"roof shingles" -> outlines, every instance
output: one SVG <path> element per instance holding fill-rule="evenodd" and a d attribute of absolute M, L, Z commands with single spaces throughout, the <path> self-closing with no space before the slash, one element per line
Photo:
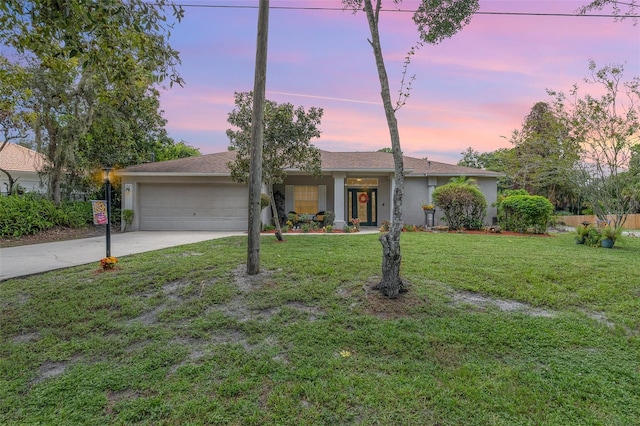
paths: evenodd
<path fill-rule="evenodd" d="M 129 167 L 123 170 L 123 175 L 132 175 L 141 173 L 194 174 L 228 175 L 229 171 L 227 163 L 234 160 L 236 152 L 230 151 L 161 162 L 142 164 Z M 392 153 L 380 152 L 337 152 L 321 151 L 322 171 L 341 171 L 394 172 L 394 161 Z M 412 157 L 404 156 L 405 171 L 410 175 L 425 175 L 460 176 L 458 175 L 496 177 L 502 174 L 485 170 L 453 165 Z"/>

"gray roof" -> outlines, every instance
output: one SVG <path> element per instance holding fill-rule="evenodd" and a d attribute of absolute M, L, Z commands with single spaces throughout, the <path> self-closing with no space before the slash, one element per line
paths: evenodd
<path fill-rule="evenodd" d="M 218 153 L 167 161 L 142 164 L 129 167 L 120 171 L 121 175 L 163 174 L 172 175 L 201 175 L 228 176 L 230 172 L 226 164 L 235 159 L 236 154 L 233 150 Z M 385 172 L 392 173 L 394 169 L 394 161 L 392 153 L 380 152 L 337 152 L 321 151 L 322 171 L 327 172 L 341 171 L 346 172 Z M 433 161 L 412 157 L 404 156 L 404 166 L 407 176 L 425 175 L 442 176 L 497 177 L 502 175 L 501 173 Z"/>

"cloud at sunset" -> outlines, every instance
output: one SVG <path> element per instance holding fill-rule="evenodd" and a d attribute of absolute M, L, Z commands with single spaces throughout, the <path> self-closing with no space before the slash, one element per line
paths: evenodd
<path fill-rule="evenodd" d="M 424 45 L 412 58 L 407 76 L 416 75 L 407 103 L 397 112 L 404 154 L 452 163 L 460 159 L 460 152 L 470 146 L 482 153 L 509 146 L 508 138 L 512 130 L 520 128 L 523 119 L 536 102 L 549 100 L 545 89 L 567 91 L 588 74 L 588 59 L 594 59 L 598 65 L 625 63 L 625 78 L 640 76 L 640 28 L 627 21 L 615 22 L 610 18 L 478 15 L 460 33 L 436 46 Z M 379 94 L 380 89 L 364 14 L 327 10 L 271 9 L 267 80 L 267 98 L 275 101 L 323 108 L 322 137 L 312 143 L 323 149 L 338 151 L 374 150 L 391 145 Z M 181 73 L 187 83 L 185 89 L 174 88 L 164 93 L 161 100 L 170 136 L 200 148 L 203 154 L 225 150 L 228 144 L 224 131 L 228 128 L 227 115 L 234 107 L 233 92 L 252 90 L 257 21 L 257 9 L 186 7 L 186 19 L 173 30 L 172 46 L 182 54 Z M 393 100 L 397 98 L 406 52 L 417 40 L 416 29 L 408 13 L 382 12 L 381 35 Z M 572 13 L 584 2 L 481 1 L 481 11 Z M 308 6 L 310 2 L 301 0 L 271 0 L 271 6 Z M 341 0 L 313 1 L 314 8 L 341 8 Z M 194 0 L 195 4 L 234 5 L 232 0 Z M 404 9 L 415 7 L 417 0 L 405 0 L 400 7 Z"/>

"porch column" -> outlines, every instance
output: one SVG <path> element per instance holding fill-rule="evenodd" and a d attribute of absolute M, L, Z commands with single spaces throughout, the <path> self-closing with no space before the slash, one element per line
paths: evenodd
<path fill-rule="evenodd" d="M 334 226 L 335 229 L 341 229 L 346 225 L 345 218 L 345 183 L 346 173 L 333 173 L 334 185 L 334 211 L 335 215 Z"/>

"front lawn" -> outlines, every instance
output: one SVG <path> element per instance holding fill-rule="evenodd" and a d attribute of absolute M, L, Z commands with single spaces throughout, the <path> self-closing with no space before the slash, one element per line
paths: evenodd
<path fill-rule="evenodd" d="M 121 258 L 116 271 L 98 272 L 98 263 L 0 283 L 0 424 L 217 424 L 258 425 L 276 424 L 451 425 L 627 425 L 640 423 L 640 238 L 625 238 L 611 250 L 575 245 L 570 234 L 549 237 L 529 236 L 406 233 L 402 235 L 403 276 L 410 284 L 410 291 L 397 300 L 385 300 L 370 288 L 380 276 L 381 248 L 376 235 L 291 235 L 281 244 L 272 236 L 262 237 L 262 274 L 250 278 L 245 272 L 246 237 L 211 241 Z"/>

